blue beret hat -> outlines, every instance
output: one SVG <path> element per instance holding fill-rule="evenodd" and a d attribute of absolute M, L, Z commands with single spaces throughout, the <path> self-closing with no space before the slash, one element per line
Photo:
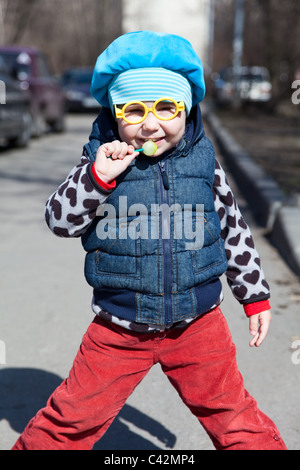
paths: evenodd
<path fill-rule="evenodd" d="M 105 107 L 109 107 L 108 88 L 111 81 L 118 75 L 127 70 L 141 68 L 160 67 L 177 72 L 185 76 L 191 84 L 193 94 L 192 97 L 192 107 L 203 100 L 205 93 L 205 87 L 203 67 L 202 63 L 189 41 L 177 35 L 147 31 L 139 31 L 125 34 L 121 36 L 111 43 L 97 59 L 93 74 L 91 85 L 91 93 L 100 104 Z"/>

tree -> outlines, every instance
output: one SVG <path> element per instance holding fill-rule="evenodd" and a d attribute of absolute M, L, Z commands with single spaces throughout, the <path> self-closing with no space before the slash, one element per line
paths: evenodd
<path fill-rule="evenodd" d="M 270 72 L 272 78 L 273 92 L 273 97 L 271 105 L 273 109 L 287 94 L 290 95 L 290 88 L 291 84 L 294 79 L 296 71 L 300 64 L 300 4 L 298 0 L 289 0 L 285 2 L 278 0 L 255 0 L 258 6 L 262 17 L 262 22 L 265 33 L 265 39 L 264 44 L 266 52 L 266 64 Z"/>
<path fill-rule="evenodd" d="M 300 68 L 300 4 L 299 0 L 256 0 L 245 0 L 245 22 L 243 48 L 243 65 L 257 65 L 267 67 L 270 73 L 273 89 L 273 96 L 270 106 L 272 110 L 283 99 L 291 95 L 291 84 L 294 79 L 296 70 Z M 218 71 L 222 67 L 232 65 L 233 58 L 232 53 L 233 27 L 235 0 L 216 0 L 214 62 L 214 70 Z"/>
<path fill-rule="evenodd" d="M 93 66 L 97 57 L 110 42 L 122 33 L 122 0 L 74 0 L 70 1 L 52 0 L 0 0 L 0 23 L 1 29 L 0 44 L 22 45 L 33 46 L 43 50 L 50 57 L 55 72 L 60 72 L 71 66 Z"/>

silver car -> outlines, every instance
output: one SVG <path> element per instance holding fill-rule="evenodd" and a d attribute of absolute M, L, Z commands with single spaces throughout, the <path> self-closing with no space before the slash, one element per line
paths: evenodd
<path fill-rule="evenodd" d="M 253 67 L 243 66 L 240 69 L 237 75 L 236 86 L 232 68 L 225 68 L 218 74 L 214 78 L 215 96 L 217 104 L 222 105 L 231 105 L 234 99 L 236 88 L 240 101 L 243 103 L 249 102 L 254 103 L 265 103 L 271 100 L 272 94 L 272 87 L 268 70 L 264 67 L 252 66 Z"/>

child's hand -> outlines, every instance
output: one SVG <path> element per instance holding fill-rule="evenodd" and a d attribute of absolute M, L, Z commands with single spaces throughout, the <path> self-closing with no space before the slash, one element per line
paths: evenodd
<path fill-rule="evenodd" d="M 126 170 L 126 169 L 138 154 L 132 145 L 128 145 L 127 143 L 118 141 L 110 142 L 100 146 L 97 152 L 95 163 L 95 169 L 100 179 L 105 183 L 109 183 Z"/>
<path fill-rule="evenodd" d="M 250 333 L 253 337 L 249 344 L 251 347 L 256 346 L 260 346 L 266 337 L 268 332 L 272 316 L 271 314 L 271 310 L 267 310 L 257 314 L 249 317 L 249 329 Z"/>

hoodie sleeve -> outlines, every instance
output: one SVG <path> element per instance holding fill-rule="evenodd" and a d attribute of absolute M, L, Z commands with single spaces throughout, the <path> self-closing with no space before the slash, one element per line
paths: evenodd
<path fill-rule="evenodd" d="M 224 171 L 216 159 L 215 179 L 213 188 L 213 192 L 215 201 L 215 208 L 219 216 L 221 224 L 221 233 L 224 244 L 228 262 L 228 267 L 226 273 L 228 283 L 236 299 L 242 304 L 247 315 L 259 313 L 253 304 L 259 302 L 261 307 L 260 311 L 270 308 L 269 304 L 267 300 L 270 296 L 269 286 L 265 278 L 264 272 L 261 267 L 260 258 L 255 246 L 251 232 L 242 215 L 239 209 L 235 198 L 229 185 Z"/>
<path fill-rule="evenodd" d="M 72 169 L 66 179 L 50 197 L 46 203 L 45 214 L 45 218 L 48 226 L 55 235 L 62 237 L 78 237 L 83 234 L 96 216 L 98 207 L 106 202 L 109 195 L 113 189 L 113 185 L 101 185 L 101 181 L 97 180 L 95 173 L 93 171 L 93 165 L 87 157 L 83 155 L 79 164 Z"/>

